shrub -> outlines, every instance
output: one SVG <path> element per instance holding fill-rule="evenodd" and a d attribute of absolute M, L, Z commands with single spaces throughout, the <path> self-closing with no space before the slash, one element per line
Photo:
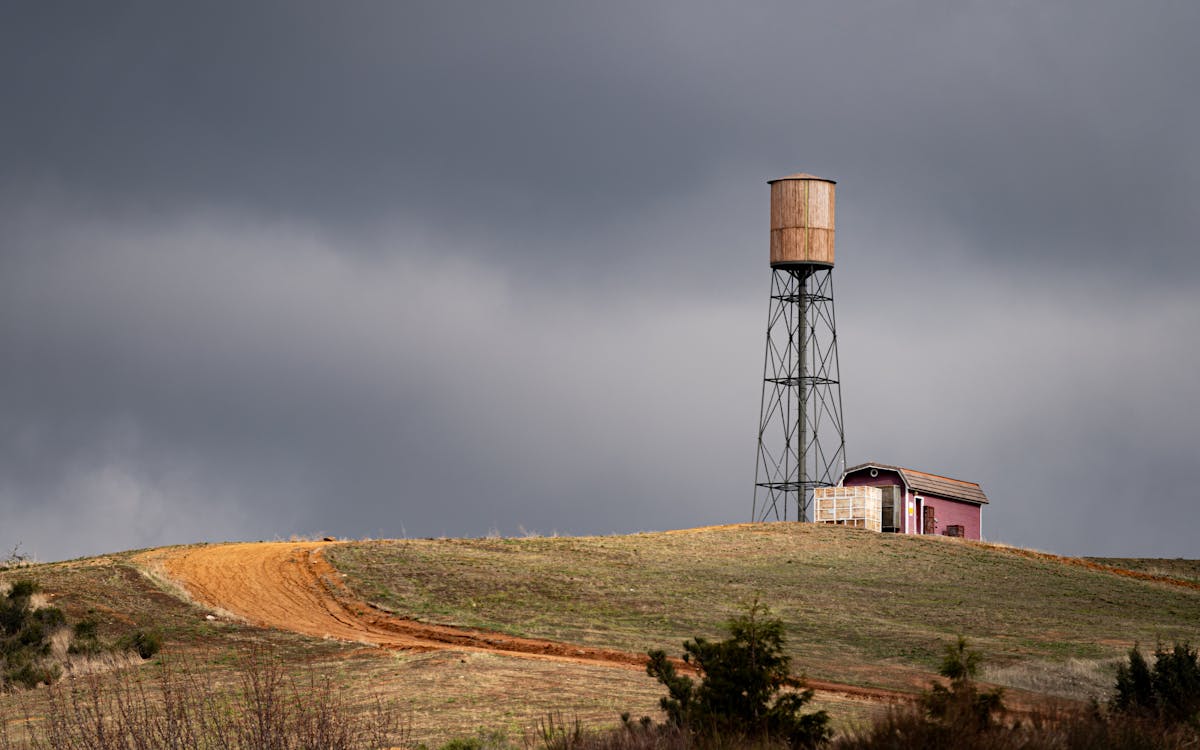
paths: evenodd
<path fill-rule="evenodd" d="M 667 716 L 667 725 L 705 736 L 745 736 L 755 738 L 777 738 L 796 748 L 817 746 L 829 738 L 828 717 L 824 711 L 802 714 L 802 708 L 814 695 L 789 675 L 790 657 L 783 651 L 785 642 L 782 621 L 770 617 L 768 608 L 755 600 L 745 615 L 733 619 L 726 625 L 730 638 L 715 642 L 700 638 L 684 643 L 684 661 L 695 666 L 702 679 L 697 686 L 690 677 L 679 675 L 663 650 L 650 651 L 647 672 L 667 688 L 668 696 L 661 699 L 660 704 Z"/>
<path fill-rule="evenodd" d="M 159 652 L 162 646 L 162 635 L 156 630 L 138 630 L 123 637 L 118 641 L 117 645 L 121 650 L 134 651 L 143 659 L 149 659 Z"/>
<path fill-rule="evenodd" d="M 67 635 L 69 643 L 59 640 L 59 649 L 65 644 L 67 653 L 92 655 L 115 649 L 133 651 L 146 660 L 161 651 L 162 635 L 154 630 L 139 630 L 122 637 L 113 644 L 107 644 L 99 638 L 99 622 L 90 614 L 72 627 L 61 609 L 54 607 L 33 608 L 33 598 L 39 591 L 38 583 L 30 579 L 22 579 L 14 582 L 5 594 L 0 595 L 0 690 L 15 686 L 34 687 L 42 683 L 48 684 L 61 677 L 62 667 L 53 660 L 62 657 L 61 651 L 54 651 L 55 636 Z"/>
<path fill-rule="evenodd" d="M 980 692 L 972 682 L 981 659 L 960 636 L 956 644 L 949 645 L 940 672 L 951 680 L 950 686 L 936 685 L 923 695 L 917 707 L 909 710 L 894 710 L 864 730 L 837 740 L 835 750 L 899 750 L 910 747 L 931 750 L 1088 750 L 1182 750 L 1200 747 L 1200 724 L 1168 721 L 1171 715 L 1186 715 L 1188 708 L 1164 710 L 1164 705 L 1178 706 L 1185 699 L 1198 700 L 1196 679 L 1197 655 L 1186 646 L 1177 646 L 1170 652 L 1158 650 L 1155 667 L 1151 670 L 1136 648 L 1130 652 L 1129 664 L 1121 666 L 1117 681 L 1117 693 L 1107 714 L 1095 703 L 1089 711 L 1034 712 L 1018 721 L 997 721 L 1003 710 L 1000 691 Z"/>
<path fill-rule="evenodd" d="M 969 650 L 966 638 L 960 635 L 955 643 L 947 645 L 939 673 L 950 680 L 950 687 L 935 683 L 920 699 L 920 703 L 931 719 L 955 727 L 970 725 L 982 731 L 992 726 L 995 717 L 1003 713 L 1002 689 L 998 688 L 991 691 L 979 691 L 974 682 L 982 657 L 978 652 Z"/>
<path fill-rule="evenodd" d="M 0 598 L 0 689 L 15 685 L 28 688 L 57 679 L 61 672 L 60 668 L 48 661 L 51 650 L 51 638 L 55 632 L 65 627 L 66 620 L 61 610 L 49 606 L 34 610 L 30 601 L 39 590 L 35 581 L 24 579 L 16 581 L 5 595 Z"/>
<path fill-rule="evenodd" d="M 1110 705 L 1114 710 L 1128 714 L 1156 717 L 1170 724 L 1180 723 L 1195 719 L 1200 721 L 1200 656 L 1186 644 L 1177 644 L 1169 651 L 1160 647 L 1155 650 L 1155 666 L 1150 668 L 1136 645 L 1130 651 L 1127 664 L 1122 664 L 1118 669 L 1114 696 Z"/>
<path fill-rule="evenodd" d="M 1131 648 L 1128 657 L 1128 663 L 1119 666 L 1115 686 L 1115 694 L 1110 704 L 1116 710 L 1128 713 L 1149 713 L 1154 711 L 1157 706 L 1151 671 L 1137 645 Z"/>
<path fill-rule="evenodd" d="M 100 640 L 98 631 L 99 623 L 89 612 L 89 615 L 76 623 L 73 629 L 73 637 L 67 653 L 76 654 L 94 655 L 103 651 L 104 647 Z"/>
<path fill-rule="evenodd" d="M 17 542 L 7 556 L 0 560 L 0 570 L 6 570 L 23 566 L 29 563 L 29 555 L 20 552 L 21 542 Z"/>
<path fill-rule="evenodd" d="M 7 676 L 14 683 L 26 688 L 33 688 L 41 684 L 51 684 L 61 676 L 62 672 L 58 665 L 40 663 L 29 660 L 22 663 L 10 670 Z"/>
<path fill-rule="evenodd" d="M 1167 722 L 1178 723 L 1200 717 L 1200 663 L 1197 652 L 1191 649 L 1189 644 L 1175 644 L 1171 651 L 1156 651 L 1156 661 L 1153 676 L 1154 690 L 1158 699 L 1160 714 Z"/>

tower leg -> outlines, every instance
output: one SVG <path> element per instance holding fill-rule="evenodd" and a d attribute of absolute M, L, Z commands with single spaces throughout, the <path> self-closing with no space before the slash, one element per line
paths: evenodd
<path fill-rule="evenodd" d="M 804 264 L 793 268 L 773 268 L 759 425 L 756 473 L 752 515 L 753 521 L 788 520 L 809 521 L 812 492 L 814 487 L 835 485 L 845 469 L 845 446 L 831 268 Z"/>

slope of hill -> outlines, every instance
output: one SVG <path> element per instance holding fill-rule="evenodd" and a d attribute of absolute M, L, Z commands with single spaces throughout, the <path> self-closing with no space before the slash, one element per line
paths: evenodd
<path fill-rule="evenodd" d="M 996 681 L 1081 698 L 1111 685 L 1111 664 L 1134 644 L 1200 639 L 1200 589 L 1140 580 L 1011 549 L 944 538 L 910 537 L 798 524 L 760 524 L 612 537 L 389 541 L 343 545 L 329 549 L 329 557 L 357 594 L 382 608 L 432 622 L 447 622 L 542 638 L 641 652 L 653 647 L 675 650 L 687 636 L 719 636 L 721 623 L 756 596 L 771 605 L 787 625 L 796 666 L 812 677 L 890 688 L 912 689 L 925 685 L 941 657 L 943 645 L 961 633 L 987 655 Z"/>
<path fill-rule="evenodd" d="M 331 681 L 366 707 L 373 696 L 394 702 L 413 739 L 435 747 L 451 738 L 471 735 L 481 727 L 507 731 L 516 738 L 554 711 L 595 724 L 615 724 L 621 711 L 653 713 L 661 690 L 640 670 L 585 663 L 563 663 L 505 655 L 481 649 L 376 648 L 360 635 L 342 632 L 294 632 L 300 621 L 317 619 L 310 610 L 314 600 L 292 588 L 283 598 L 299 592 L 300 600 L 282 601 L 268 583 L 277 573 L 252 561 L 268 559 L 259 554 L 229 558 L 207 568 L 208 577 L 243 583 L 260 593 L 256 604 L 285 613 L 278 627 L 234 612 L 241 602 L 235 599 L 217 607 L 194 599 L 188 590 L 192 581 L 169 579 L 164 561 L 199 551 L 221 552 L 231 547 L 277 549 L 288 544 L 262 543 L 246 545 L 201 545 L 112 554 L 101 557 L 0 569 L 0 586 L 24 578 L 37 579 L 52 605 L 62 608 L 72 623 L 89 616 L 100 622 L 100 636 L 111 641 L 133 628 L 158 629 L 166 641 L 160 656 L 135 667 L 136 677 L 146 683 L 152 696 L 164 663 L 187 670 L 199 684 L 237 689 L 244 657 L 256 651 L 280 662 L 303 685 L 313 676 Z M 19 734 L 29 714 L 37 725 L 48 709 L 45 690 L 0 694 L 0 722 Z M 102 679 L 116 679 L 103 660 L 83 658 L 74 671 L 85 678 L 99 670 Z M 322 547 L 320 542 L 300 544 L 305 549 Z M 328 600 L 317 597 L 315 606 L 320 607 Z"/>
<path fill-rule="evenodd" d="M 721 637 L 721 623 L 757 596 L 785 620 L 796 668 L 820 683 L 819 701 L 842 722 L 864 717 L 885 698 L 926 687 L 946 643 L 962 632 L 988 657 L 992 682 L 1075 699 L 1102 692 L 1112 684 L 1112 666 L 1133 642 L 1200 641 L 1200 586 L 1126 576 L 1029 552 L 938 538 L 914 538 L 791 524 L 759 524 L 611 537 L 268 543 L 167 548 L 0 572 L 0 583 L 33 575 L 73 619 L 91 611 L 111 634 L 135 626 L 159 628 L 167 638 L 166 651 L 228 680 L 238 652 L 261 645 L 293 667 L 314 667 L 354 692 L 369 687 L 397 699 L 411 718 L 414 738 L 433 743 L 487 726 L 519 733 L 556 709 L 590 722 L 613 724 L 619 712 L 653 713 L 660 690 L 636 665 L 648 647 L 678 652 L 682 640 L 699 635 Z M 1018 689 L 1009 693 L 1016 702 L 1036 700 Z M 0 696 L 0 716 L 7 710 L 11 697 Z"/>
<path fill-rule="evenodd" d="M 1171 577 L 1200 584 L 1200 560 L 1151 558 L 1108 558 L 1090 557 L 1085 559 L 1102 565 L 1160 576 Z"/>

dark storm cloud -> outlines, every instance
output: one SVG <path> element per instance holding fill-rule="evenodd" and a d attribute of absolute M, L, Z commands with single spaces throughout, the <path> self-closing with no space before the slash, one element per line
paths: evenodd
<path fill-rule="evenodd" d="M 133 200 L 188 206 L 213 203 L 353 225 L 397 218 L 473 245 L 502 228 L 518 240 L 504 254 L 587 264 L 594 255 L 631 257 L 637 250 L 592 239 L 653 217 L 658 204 L 718 174 L 760 180 L 795 160 L 840 177 L 873 199 L 913 213 L 942 215 L 993 239 L 996 251 L 1048 254 L 1029 247 L 1043 237 L 1076 260 L 1130 242 L 1160 262 L 1180 263 L 1159 234 L 1163 225 L 1197 228 L 1185 196 L 1196 188 L 1197 159 L 1188 134 L 1197 120 L 1197 101 L 1189 94 L 1197 11 L 1191 6 L 1043 8 L 1038 5 L 961 7 L 956 4 L 778 7 L 567 6 L 349 5 L 332 14 L 325 5 L 270 3 L 186 10 L 151 4 L 104 8 L 37 6 L 38 17 L 5 24 L 4 59 L 10 106 L 5 126 L 10 174 L 29 180 L 61 181 L 118 205 Z"/>
<path fill-rule="evenodd" d="M 83 474 L 43 499 L 44 509 L 71 520 L 87 478 L 118 474 L 170 497 L 206 504 L 201 494 L 210 482 L 218 497 L 231 495 L 267 534 L 328 527 L 372 532 L 483 533 L 493 527 L 602 527 L 618 515 L 625 526 L 664 525 L 662 508 L 639 506 L 666 470 L 670 484 L 654 492 L 669 500 L 697 487 L 686 463 L 701 454 L 720 406 L 692 410 L 706 399 L 697 382 L 670 384 L 673 361 L 691 355 L 713 360 L 713 343 L 703 337 L 729 328 L 730 309 L 658 309 L 650 301 L 597 313 L 553 291 L 515 288 L 472 264 L 439 259 L 414 243 L 404 261 L 378 261 L 340 254 L 303 228 L 252 229 L 216 218 L 149 233 L 96 223 L 65 230 L 41 223 L 25 231 L 51 247 L 89 237 L 88 255 L 46 252 L 9 259 L 5 312 L 39 308 L 54 315 L 5 333 L 15 370 L 5 397 L 10 441 L 42 464 L 13 464 L 8 495 L 15 503 L 23 488 L 57 486 L 64 470 Z M 672 449 L 628 460 L 628 433 Z M 728 368 L 709 367 L 708 383 Z M 752 346 L 738 360 L 753 361 Z"/>
<path fill-rule="evenodd" d="M 615 212 L 709 168 L 698 155 L 694 135 L 684 135 L 691 94 L 670 84 L 686 71 L 653 52 L 667 18 L 644 17 L 649 28 L 624 31 L 626 16 L 548 4 L 517 15 L 502 7 L 353 6 L 332 15 L 326 5 L 263 5 L 191 12 L 151 4 L 121 13 L 101 9 L 67 23 L 56 12 L 9 28 L 8 62 L 23 73 L 15 93 L 25 104 L 8 127 L 23 147 L 14 168 L 25 177 L 65 181 L 103 195 L 166 202 L 229 204 L 347 223 L 397 216 L 475 242 L 501 224 L 522 227 L 543 252 L 550 243 L 538 231 L 590 230 L 619 221 Z M 650 152 L 658 154 L 657 163 L 645 169 Z"/>
<path fill-rule="evenodd" d="M 995 500 L 984 525 L 992 537 L 1064 551 L 1193 555 L 1194 494 L 1182 491 L 1196 457 L 1198 229 L 1200 100 L 1192 93 L 1200 10 L 1193 3 L 927 4 L 351 4 L 261 3 L 195 7 L 39 3 L 6 12 L 0 27 L 0 366 L 0 544 L 22 540 L 45 557 L 170 541 L 308 533 L 475 534 L 491 528 L 607 532 L 745 519 L 765 311 L 765 179 L 798 169 L 839 178 L 838 310 L 851 460 L 875 458 L 979 479 Z"/>

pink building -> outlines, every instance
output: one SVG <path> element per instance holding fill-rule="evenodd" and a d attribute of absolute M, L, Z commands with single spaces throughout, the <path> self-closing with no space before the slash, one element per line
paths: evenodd
<path fill-rule="evenodd" d="M 840 483 L 844 486 L 878 486 L 883 492 L 882 531 L 911 534 L 933 534 L 964 537 L 968 539 L 981 539 L 981 509 L 989 501 L 978 484 L 905 468 L 870 462 L 847 468 Z"/>

